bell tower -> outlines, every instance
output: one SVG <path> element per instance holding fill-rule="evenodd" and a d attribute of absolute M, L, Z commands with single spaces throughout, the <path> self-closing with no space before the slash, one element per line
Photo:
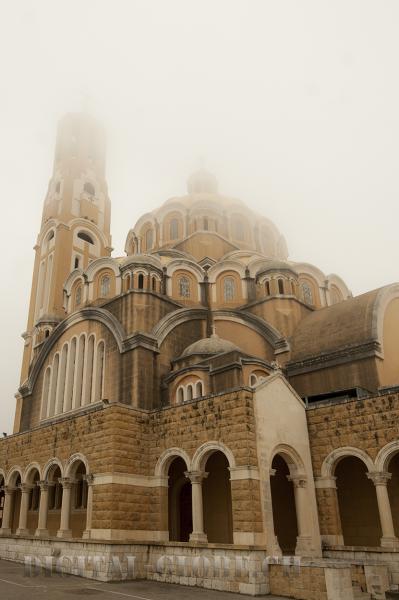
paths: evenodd
<path fill-rule="evenodd" d="M 65 115 L 58 124 L 53 170 L 44 204 L 41 226 L 35 247 L 35 259 L 27 329 L 23 336 L 25 340 L 25 347 L 21 375 L 21 384 L 27 379 L 31 362 L 45 340 L 51 333 L 54 328 L 65 316 L 63 287 L 66 280 L 72 271 L 76 269 L 84 270 L 92 260 L 100 257 L 109 256 L 111 252 L 110 219 L 110 204 L 105 176 L 105 158 L 106 154 L 104 130 L 97 120 L 84 113 L 71 113 Z"/>

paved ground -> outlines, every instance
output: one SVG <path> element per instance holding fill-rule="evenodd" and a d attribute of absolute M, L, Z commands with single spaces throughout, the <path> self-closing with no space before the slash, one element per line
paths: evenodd
<path fill-rule="evenodd" d="M 204 590 L 200 588 L 187 587 L 146 581 L 113 583 L 103 583 L 72 576 L 63 577 L 58 575 L 29 577 L 25 576 L 23 565 L 0 560 L 0 600 L 36 600 L 40 598 L 51 600 L 64 600 L 83 599 L 88 596 L 102 600 L 121 600 L 125 599 L 149 600 L 244 600 L 247 596 L 222 592 Z M 264 596 L 269 600 L 288 600 L 270 596 Z"/>

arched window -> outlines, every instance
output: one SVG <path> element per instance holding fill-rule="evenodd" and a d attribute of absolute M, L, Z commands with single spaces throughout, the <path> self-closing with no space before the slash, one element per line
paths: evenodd
<path fill-rule="evenodd" d="M 199 398 L 203 396 L 203 385 L 201 381 L 199 381 L 196 383 L 195 390 L 195 398 Z"/>
<path fill-rule="evenodd" d="M 305 283 L 302 283 L 302 288 L 303 298 L 304 302 L 308 304 L 313 305 L 313 295 L 311 287 L 307 282 L 303 282 Z"/>
<path fill-rule="evenodd" d="M 244 226 L 243 221 L 237 218 L 236 218 L 233 223 L 233 236 L 235 240 L 241 241 L 245 239 L 245 230 Z"/>
<path fill-rule="evenodd" d="M 184 389 L 181 387 L 179 387 L 177 391 L 177 402 L 179 403 L 183 403 L 184 401 Z"/>
<path fill-rule="evenodd" d="M 270 282 L 268 279 L 265 283 L 265 291 L 267 296 L 270 296 L 271 292 L 270 286 Z"/>
<path fill-rule="evenodd" d="M 77 237 L 93 245 L 94 245 L 94 242 L 91 236 L 85 232 L 84 231 L 80 231 L 77 235 Z"/>
<path fill-rule="evenodd" d="M 83 286 L 79 285 L 76 290 L 75 301 L 75 303 L 76 307 L 80 306 L 82 302 L 82 287 Z"/>
<path fill-rule="evenodd" d="M 93 185 L 89 182 L 86 182 L 84 185 L 84 191 L 91 196 L 94 196 L 95 194 L 95 189 Z"/>
<path fill-rule="evenodd" d="M 141 272 L 138 276 L 138 289 L 144 289 L 144 276 Z"/>
<path fill-rule="evenodd" d="M 187 387 L 187 401 L 189 401 L 193 399 L 193 387 L 190 383 Z"/>
<path fill-rule="evenodd" d="M 106 297 L 109 295 L 110 291 L 110 285 L 111 281 L 109 275 L 102 276 L 100 288 L 100 293 L 101 297 Z"/>
<path fill-rule="evenodd" d="M 154 277 L 152 277 L 152 291 L 156 291 L 156 278 Z"/>
<path fill-rule="evenodd" d="M 291 281 L 291 291 L 292 295 L 295 295 L 295 282 L 293 281 Z"/>
<path fill-rule="evenodd" d="M 50 334 L 50 332 L 47 328 L 45 331 L 45 338 L 48 338 Z"/>
<path fill-rule="evenodd" d="M 149 229 L 146 231 L 145 238 L 145 242 L 146 250 L 148 250 L 152 249 L 153 245 L 153 229 Z"/>
<path fill-rule="evenodd" d="M 129 273 L 125 279 L 125 287 L 126 291 L 129 291 L 131 287 L 131 277 Z"/>
<path fill-rule="evenodd" d="M 178 239 L 179 227 L 178 219 L 174 218 L 170 221 L 170 239 L 173 240 Z"/>
<path fill-rule="evenodd" d="M 252 373 L 250 376 L 250 382 L 249 382 L 251 387 L 255 386 L 257 384 L 258 380 L 256 374 Z"/>
<path fill-rule="evenodd" d="M 79 268 L 79 257 L 75 257 L 74 264 L 74 268 L 77 269 Z"/>
<path fill-rule="evenodd" d="M 179 296 L 185 298 L 189 298 L 190 296 L 190 280 L 185 276 L 183 276 L 179 278 Z"/>
<path fill-rule="evenodd" d="M 284 283 L 282 279 L 278 279 L 278 290 L 279 294 L 284 294 Z"/>
<path fill-rule="evenodd" d="M 224 299 L 226 302 L 234 300 L 235 296 L 235 281 L 233 277 L 226 277 L 224 280 Z"/>

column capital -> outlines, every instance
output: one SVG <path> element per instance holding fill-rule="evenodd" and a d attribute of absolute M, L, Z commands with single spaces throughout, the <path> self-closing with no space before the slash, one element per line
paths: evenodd
<path fill-rule="evenodd" d="M 92 474 L 84 474 L 82 477 L 85 482 L 86 480 L 87 485 L 90 486 L 94 484 L 94 475 Z"/>
<path fill-rule="evenodd" d="M 272 477 L 276 475 L 277 470 L 273 468 L 271 468 L 270 467 L 269 472 L 270 477 Z"/>
<path fill-rule="evenodd" d="M 2 489 L 7 497 L 13 494 L 13 492 L 17 491 L 18 488 L 13 486 L 7 485 L 6 485 L 2 487 Z"/>
<path fill-rule="evenodd" d="M 69 489 L 71 488 L 73 483 L 75 483 L 75 480 L 71 478 L 65 477 L 63 478 L 59 478 L 58 480 L 61 484 L 64 489 Z"/>
<path fill-rule="evenodd" d="M 388 472 L 367 472 L 367 477 L 373 482 L 375 486 L 387 486 L 388 481 L 392 478 L 392 474 Z"/>
<path fill-rule="evenodd" d="M 37 482 L 37 486 L 39 486 L 41 491 L 48 491 L 48 490 L 51 485 L 51 483 L 46 480 L 41 480 Z"/>
<path fill-rule="evenodd" d="M 298 475 L 288 475 L 287 477 L 288 481 L 292 482 L 295 488 L 305 488 L 307 485 L 307 479 L 306 475 L 302 475 L 296 474 Z"/>
<path fill-rule="evenodd" d="M 21 484 L 18 484 L 18 488 L 20 489 L 22 493 L 28 493 L 35 487 L 34 484 L 23 483 L 19 483 Z"/>
<path fill-rule="evenodd" d="M 192 484 L 201 484 L 203 480 L 203 479 L 207 478 L 209 473 L 200 471 L 187 471 L 183 474 L 190 480 Z"/>

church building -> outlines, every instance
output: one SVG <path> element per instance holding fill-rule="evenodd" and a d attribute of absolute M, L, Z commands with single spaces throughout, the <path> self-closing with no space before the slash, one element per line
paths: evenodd
<path fill-rule="evenodd" d="M 67 114 L 58 125 L 53 169 L 44 203 L 42 221 L 35 248 L 34 271 L 13 434 L 0 440 L 0 558 L 22 562 L 25 557 L 69 557 L 62 568 L 75 573 L 74 558 L 87 557 L 84 576 L 102 580 L 119 579 L 109 568 L 115 555 L 123 565 L 133 555 L 137 577 L 255 595 L 274 595 L 301 600 L 381 599 L 399 586 L 399 284 L 392 284 L 354 297 L 338 274 L 325 275 L 316 265 L 290 260 L 285 238 L 268 218 L 251 210 L 242 201 L 223 194 L 214 175 L 202 169 L 188 177 L 186 195 L 167 199 L 160 207 L 143 215 L 126 235 L 125 256 L 111 256 L 111 209 L 105 174 L 106 148 L 104 130 L 94 118 L 80 114 Z M 108 560 L 95 569 L 91 557 L 100 555 Z"/>

